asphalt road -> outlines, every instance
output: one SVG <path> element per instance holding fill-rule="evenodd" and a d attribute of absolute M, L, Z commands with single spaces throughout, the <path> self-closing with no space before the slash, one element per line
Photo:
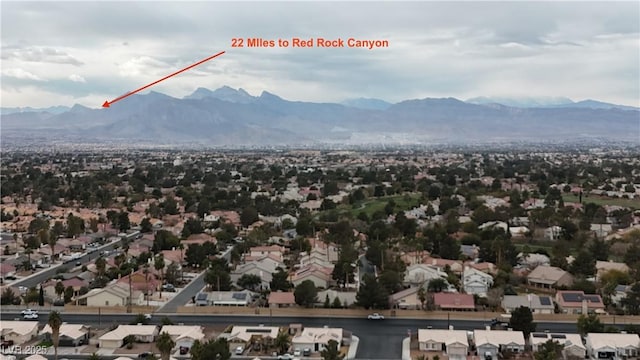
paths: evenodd
<path fill-rule="evenodd" d="M 380 321 L 355 318 L 305 317 L 236 316 L 213 315 L 168 314 L 167 316 L 175 323 L 182 323 L 186 325 L 225 326 L 230 324 L 241 325 L 255 325 L 262 324 L 267 325 L 283 326 L 295 323 L 300 323 L 308 327 L 320 327 L 325 326 L 342 328 L 351 332 L 360 338 L 357 354 L 357 359 L 399 359 L 401 355 L 401 349 L 402 339 L 408 336 L 408 330 L 414 335 L 419 328 L 431 327 L 445 329 L 449 325 L 453 325 L 455 329 L 465 330 L 482 329 L 488 323 L 481 320 L 427 320 L 400 318 L 388 318 Z M 65 322 L 105 327 L 110 325 L 127 324 L 134 319 L 135 314 L 79 314 L 63 313 L 62 317 Z M 576 323 L 537 323 L 537 330 L 541 331 L 548 330 L 552 332 L 577 332 Z M 10 320 L 21 317 L 18 312 L 9 313 L 3 312 L 0 316 L 2 320 Z M 151 320 L 152 324 L 160 325 L 163 316 L 157 315 Z M 39 318 L 40 324 L 45 324 L 48 317 L 44 311 Z"/>
<path fill-rule="evenodd" d="M 76 266 L 76 262 L 80 262 L 82 265 L 87 264 L 98 257 L 101 251 L 106 250 L 110 251 L 121 244 L 122 240 L 119 240 L 102 246 L 95 251 L 89 254 L 86 254 L 78 258 L 61 265 L 48 268 L 42 269 L 37 273 L 26 278 L 16 280 L 8 284 L 15 287 L 24 286 L 28 288 L 36 287 L 41 283 L 55 276 L 57 271 L 62 268 L 70 269 Z"/>

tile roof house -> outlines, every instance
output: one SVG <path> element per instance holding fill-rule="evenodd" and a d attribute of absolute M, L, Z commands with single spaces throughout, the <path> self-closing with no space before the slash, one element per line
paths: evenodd
<path fill-rule="evenodd" d="M 239 345 L 246 345 L 256 338 L 267 339 L 275 339 L 279 333 L 279 327 L 273 326 L 266 326 L 260 325 L 258 326 L 233 326 L 230 332 L 221 334 L 220 337 L 226 337 L 229 344 L 233 347 Z"/>
<path fill-rule="evenodd" d="M 463 330 L 458 330 L 422 329 L 418 329 L 418 339 L 419 349 L 422 351 L 434 351 L 438 352 L 442 351 L 452 360 L 466 360 L 469 347 L 467 336 L 467 332 Z"/>
<path fill-rule="evenodd" d="M 339 328 L 333 328 L 323 327 L 321 328 L 305 327 L 302 332 L 294 336 L 291 340 L 293 348 L 301 350 L 307 348 L 311 349 L 312 352 L 318 352 L 324 350 L 331 339 L 342 345 L 343 341 L 343 329 Z"/>
<path fill-rule="evenodd" d="M 158 333 L 161 334 L 165 332 L 169 334 L 175 343 L 175 348 L 186 347 L 191 348 L 196 340 L 201 342 L 205 338 L 204 329 L 202 326 L 168 325 L 164 325 Z"/>
<path fill-rule="evenodd" d="M 411 287 L 395 293 L 389 296 L 389 304 L 391 308 L 407 309 L 416 310 L 422 309 L 422 303 L 419 298 L 418 294 L 420 287 Z"/>
<path fill-rule="evenodd" d="M 557 267 L 540 265 L 535 268 L 527 277 L 527 281 L 529 285 L 537 287 L 549 289 L 562 286 L 570 286 L 573 282 L 573 276 L 569 273 Z"/>
<path fill-rule="evenodd" d="M 87 294 L 76 297 L 76 303 L 86 303 L 87 306 L 93 306 L 97 307 L 106 306 L 127 306 L 129 303 L 129 289 L 126 284 L 118 283 L 108 285 L 104 288 L 98 288 L 90 290 Z M 144 301 L 144 295 L 141 291 L 133 290 L 131 293 L 131 305 L 142 305 Z"/>
<path fill-rule="evenodd" d="M 605 333 L 590 333 L 585 337 L 587 352 L 591 359 L 612 359 L 616 360 L 629 359 L 637 359 L 640 354 L 640 339 L 637 334 Z"/>
<path fill-rule="evenodd" d="M 475 304 L 473 295 L 469 294 L 453 293 L 434 293 L 433 296 L 434 305 L 441 310 L 452 310 L 467 311 L 471 311 L 475 310 Z"/>
<path fill-rule="evenodd" d="M 524 352 L 525 344 L 524 334 L 520 331 L 487 330 L 474 330 L 474 344 L 476 345 L 478 354 L 484 358 L 482 359 L 490 359 L 494 360 L 499 358 L 498 354 L 507 351 L 518 353 Z"/>
<path fill-rule="evenodd" d="M 298 286 L 298 285 L 306 280 L 309 280 L 313 282 L 317 288 L 328 288 L 333 281 L 332 274 L 333 268 L 326 267 L 315 265 L 310 265 L 305 267 L 298 270 L 292 275 L 291 280 L 294 286 Z"/>
<path fill-rule="evenodd" d="M 533 294 L 529 294 L 527 295 L 504 295 L 502 302 L 502 307 L 506 313 L 510 313 L 520 307 L 526 307 L 530 308 L 532 313 L 543 314 L 553 314 L 555 307 L 553 300 L 551 296 L 540 296 Z"/>
<path fill-rule="evenodd" d="M 25 343 L 37 336 L 38 332 L 38 323 L 31 321 L 6 321 L 4 320 L 0 322 L 0 334 L 4 340 L 12 340 L 15 345 L 20 345 Z"/>
<path fill-rule="evenodd" d="M 581 336 L 577 334 L 542 333 L 537 333 L 535 332 L 530 334 L 529 341 L 530 344 L 534 353 L 539 351 L 540 346 L 550 340 L 554 341 L 563 346 L 562 354 L 564 359 L 584 359 L 586 355 L 586 348 L 583 344 Z"/>
<path fill-rule="evenodd" d="M 601 277 L 607 272 L 613 270 L 618 271 L 624 273 L 629 273 L 629 267 L 624 263 L 609 261 L 596 261 L 596 280 L 600 280 Z"/>
<path fill-rule="evenodd" d="M 89 343 L 89 327 L 81 324 L 72 324 L 64 323 L 60 326 L 59 339 L 59 346 L 68 346 L 73 347 L 78 346 Z M 40 331 L 40 335 L 44 336 L 46 340 L 51 340 L 51 329 L 48 324 Z"/>
<path fill-rule="evenodd" d="M 594 312 L 603 312 L 605 307 L 600 295 L 594 294 L 586 294 L 582 291 L 570 291 L 557 291 L 555 300 L 561 312 L 572 314 L 584 314 Z"/>
<path fill-rule="evenodd" d="M 269 294 L 268 301 L 270 307 L 288 307 L 296 305 L 295 301 L 295 297 L 293 292 L 286 292 L 274 291 Z"/>
<path fill-rule="evenodd" d="M 120 348 L 123 344 L 124 338 L 130 335 L 136 336 L 136 341 L 140 342 L 149 343 L 153 342 L 158 334 L 158 327 L 154 325 L 120 325 L 114 330 L 106 333 L 99 338 L 99 348 L 115 349 Z"/>
<path fill-rule="evenodd" d="M 439 278 L 446 279 L 447 275 L 445 272 L 439 270 L 434 267 L 423 264 L 416 264 L 410 266 L 406 268 L 405 273 L 403 284 L 406 286 L 420 286 L 429 281 L 435 279 Z"/>

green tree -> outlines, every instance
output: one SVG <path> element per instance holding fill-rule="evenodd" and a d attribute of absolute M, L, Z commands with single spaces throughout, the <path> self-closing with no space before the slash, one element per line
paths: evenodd
<path fill-rule="evenodd" d="M 190 350 L 192 360 L 209 360 L 213 359 L 218 360 L 228 360 L 232 357 L 229 349 L 229 345 L 226 339 L 220 338 L 221 339 L 211 340 L 205 343 L 201 343 L 200 341 L 196 340 Z"/>
<path fill-rule="evenodd" d="M 96 353 L 92 353 L 88 358 L 88 360 L 101 360 L 102 358 Z"/>
<path fill-rule="evenodd" d="M 274 342 L 275 347 L 278 349 L 279 354 L 283 354 L 287 352 L 291 343 L 289 335 L 286 332 L 282 331 L 280 332 L 279 332 Z"/>
<path fill-rule="evenodd" d="M 175 346 L 176 344 L 171 337 L 168 332 L 162 332 L 156 339 L 156 346 L 160 353 L 162 360 L 170 360 L 171 351 Z"/>
<path fill-rule="evenodd" d="M 511 314 L 511 318 L 509 323 L 511 328 L 517 331 L 522 331 L 527 339 L 530 333 L 534 332 L 536 328 L 536 325 L 533 321 L 533 316 L 531 311 L 529 307 L 520 306 L 514 310 Z"/>
<path fill-rule="evenodd" d="M 317 296 L 317 290 L 314 283 L 310 280 L 305 280 L 296 287 L 294 291 L 294 295 L 296 304 L 307 307 L 311 307 L 318 301 Z"/>
<path fill-rule="evenodd" d="M 242 211 L 240 215 L 240 221 L 243 227 L 248 227 L 259 219 L 258 213 L 255 207 L 247 207 L 242 210 Z"/>
<path fill-rule="evenodd" d="M 601 322 L 596 314 L 588 314 L 587 316 L 583 315 L 580 315 L 577 321 L 577 328 L 579 333 L 584 336 L 589 333 L 599 333 L 604 332 L 605 328 L 603 323 Z"/>
<path fill-rule="evenodd" d="M 562 358 L 562 351 L 564 346 L 559 344 L 557 341 L 551 339 L 546 342 L 538 346 L 538 351 L 534 355 L 534 360 L 554 360 Z"/>
<path fill-rule="evenodd" d="M 596 261 L 593 254 L 586 250 L 581 250 L 570 266 L 570 272 L 575 275 L 580 275 L 588 277 L 594 275 L 596 270 L 595 265 Z"/>
<path fill-rule="evenodd" d="M 629 290 L 626 296 L 621 300 L 621 304 L 624 308 L 627 314 L 632 315 L 640 315 L 640 283 L 636 282 Z"/>
<path fill-rule="evenodd" d="M 363 276 L 363 283 L 360 287 L 356 295 L 356 301 L 358 305 L 364 307 L 365 309 L 376 308 L 388 308 L 388 294 L 384 288 L 379 284 L 374 276 L 368 273 Z"/>
<path fill-rule="evenodd" d="M 14 293 L 12 289 L 10 287 L 6 287 L 2 292 L 1 296 L 0 297 L 0 305 L 12 305 L 18 301 L 19 299 Z"/>
<path fill-rule="evenodd" d="M 273 273 L 271 282 L 270 283 L 270 287 L 271 291 L 287 291 L 291 289 L 292 285 L 288 279 L 288 274 L 283 268 L 277 267 L 275 273 Z"/>
<path fill-rule="evenodd" d="M 58 281 L 55 286 L 54 288 L 55 292 L 59 299 L 60 298 L 61 298 L 64 293 L 65 289 L 64 284 L 63 285 L 62 281 Z"/>
<path fill-rule="evenodd" d="M 63 322 L 60 313 L 57 311 L 50 311 L 48 318 L 48 324 L 51 329 L 51 337 L 54 349 L 54 359 L 58 360 L 58 348 L 59 344 L 60 328 Z"/>
<path fill-rule="evenodd" d="M 149 218 L 145 217 L 146 218 L 143 218 L 140 224 L 141 230 L 139 230 L 143 233 L 151 233 L 153 228 Z"/>
<path fill-rule="evenodd" d="M 237 285 L 240 287 L 244 289 L 248 289 L 254 291 L 259 288 L 262 281 L 260 277 L 260 276 L 253 274 L 243 274 L 237 281 Z"/>
<path fill-rule="evenodd" d="M 345 356 L 340 353 L 339 343 L 333 339 L 328 341 L 326 348 L 321 351 L 320 354 L 323 360 L 343 360 Z"/>
<path fill-rule="evenodd" d="M 65 303 L 67 303 L 71 301 L 74 295 L 74 290 L 72 286 L 67 286 L 64 291 L 64 299 Z"/>
<path fill-rule="evenodd" d="M 343 304 L 341 302 L 339 297 L 337 296 L 336 296 L 332 304 L 332 308 L 342 308 L 343 306 Z"/>
<path fill-rule="evenodd" d="M 443 291 L 448 288 L 447 287 L 447 283 L 445 279 L 441 278 L 437 278 L 430 280 L 427 286 L 427 288 L 428 292 L 433 293 L 438 293 Z"/>
<path fill-rule="evenodd" d="M 164 255 L 161 253 L 154 258 L 154 269 L 160 274 L 160 278 L 161 282 L 164 282 L 164 272 L 165 264 Z M 162 286 L 160 289 L 160 297 L 162 297 Z"/>
<path fill-rule="evenodd" d="M 128 212 L 120 212 L 118 216 L 118 228 L 121 232 L 125 232 L 131 228 L 131 226 Z"/>

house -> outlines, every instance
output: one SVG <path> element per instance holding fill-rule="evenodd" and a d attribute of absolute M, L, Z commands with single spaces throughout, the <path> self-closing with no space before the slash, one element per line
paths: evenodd
<path fill-rule="evenodd" d="M 269 294 L 268 301 L 269 307 L 277 308 L 294 306 L 296 305 L 295 301 L 294 292 L 283 292 L 277 291 L 279 292 L 272 292 Z"/>
<path fill-rule="evenodd" d="M 231 280 L 235 283 L 244 275 L 255 275 L 261 278 L 260 288 L 265 289 L 269 289 L 272 278 L 272 274 L 275 272 L 277 267 L 280 266 L 280 263 L 273 261 L 265 260 L 263 261 L 253 261 L 240 265 L 230 274 Z"/>
<path fill-rule="evenodd" d="M 492 276 L 471 267 L 466 266 L 462 278 L 463 288 L 465 293 L 485 297 L 489 289 L 493 284 L 494 281 Z"/>
<path fill-rule="evenodd" d="M 473 295 L 469 294 L 451 293 L 434 293 L 433 296 L 434 305 L 441 310 L 467 311 L 471 311 L 475 310 L 475 304 Z"/>
<path fill-rule="evenodd" d="M 563 346 L 562 354 L 564 359 L 585 359 L 586 355 L 586 347 L 583 345 L 581 336 L 578 334 L 570 334 L 550 333 L 546 332 L 544 333 L 531 333 L 530 335 L 529 342 L 532 348 L 533 352 L 538 352 L 540 346 L 550 340 L 554 341 Z"/>
<path fill-rule="evenodd" d="M 611 233 L 613 232 L 612 225 L 610 224 L 590 224 L 590 231 L 594 233 L 596 237 L 601 238 L 603 238 L 607 236 Z"/>
<path fill-rule="evenodd" d="M 520 307 L 527 307 L 535 314 L 553 314 L 555 307 L 551 296 L 540 296 L 533 294 L 526 295 L 504 295 L 502 302 L 502 307 L 506 313 L 510 313 Z"/>
<path fill-rule="evenodd" d="M 99 338 L 99 348 L 116 349 L 122 347 L 124 343 L 124 338 L 130 335 L 135 336 L 137 342 L 152 343 L 158 334 L 158 328 L 154 325 L 120 325 L 114 330 L 106 333 Z"/>
<path fill-rule="evenodd" d="M 280 261 L 284 261 L 284 254 L 286 249 L 282 246 L 276 245 L 272 245 L 270 246 L 263 246 L 251 247 L 249 250 L 249 255 L 253 258 L 259 258 L 268 255 L 272 255 Z"/>
<path fill-rule="evenodd" d="M 596 280 L 599 281 L 604 274 L 609 271 L 617 271 L 623 273 L 629 273 L 629 267 L 624 263 L 609 261 L 596 261 L 596 265 L 595 265 L 597 273 L 596 274 Z"/>
<path fill-rule="evenodd" d="M 555 225 L 550 227 L 549 227 L 544 230 L 544 238 L 548 240 L 559 240 L 562 234 L 562 228 L 559 226 Z"/>
<path fill-rule="evenodd" d="M 626 298 L 627 294 L 630 290 L 631 289 L 631 285 L 620 285 L 620 284 L 615 287 L 614 293 L 611 296 L 611 302 L 617 306 L 621 306 L 622 304 L 621 303 L 622 299 Z"/>
<path fill-rule="evenodd" d="M 490 359 L 494 360 L 499 358 L 499 353 L 507 352 L 522 353 L 525 347 L 525 343 L 524 334 L 520 331 L 515 331 L 493 330 L 485 329 L 487 330 L 474 330 L 473 338 L 476 346 L 478 355 L 485 359 Z"/>
<path fill-rule="evenodd" d="M 332 276 L 333 268 L 329 268 L 316 265 L 310 265 L 300 269 L 292 276 L 291 281 L 295 287 L 301 283 L 306 280 L 312 281 L 317 288 L 327 288 L 332 281 L 333 281 Z"/>
<path fill-rule="evenodd" d="M 600 295 L 594 294 L 586 294 L 582 291 L 557 291 L 555 300 L 561 312 L 571 314 L 584 314 L 594 312 L 603 313 L 605 308 L 604 304 Z"/>
<path fill-rule="evenodd" d="M 84 325 L 78 324 L 72 324 L 64 323 L 60 326 L 59 339 L 59 346 L 63 346 L 74 347 L 89 343 L 89 327 Z M 40 331 L 40 335 L 44 337 L 46 341 L 51 341 L 51 334 L 52 332 L 50 327 L 48 324 Z"/>
<path fill-rule="evenodd" d="M 443 352 L 452 360 L 462 360 L 467 358 L 469 347 L 468 343 L 467 332 L 463 330 L 455 330 L 451 329 L 447 330 L 433 329 L 418 329 L 418 337 L 419 349 L 422 351 L 432 351 Z"/>
<path fill-rule="evenodd" d="M 555 288 L 562 286 L 570 286 L 573 282 L 573 276 L 569 273 L 557 267 L 540 265 L 535 268 L 527 277 L 527 281 L 529 285 L 536 287 L 548 289 Z"/>
<path fill-rule="evenodd" d="M 332 328 L 324 327 L 320 328 L 306 327 L 299 333 L 293 337 L 291 341 L 293 348 L 301 350 L 306 349 L 311 349 L 312 352 L 318 352 L 324 350 L 331 339 L 342 345 L 343 341 L 343 329 L 339 328 Z"/>
<path fill-rule="evenodd" d="M 322 306 L 325 302 L 326 298 L 328 297 L 330 304 L 334 304 L 337 297 L 339 299 L 340 303 L 343 307 L 348 307 L 348 306 L 356 303 L 356 298 L 357 292 L 346 292 L 329 289 L 327 290 L 323 290 L 318 292 L 318 301 L 317 305 Z"/>
<path fill-rule="evenodd" d="M 252 303 L 252 300 L 254 293 L 248 290 L 244 290 L 240 291 L 215 291 L 207 293 L 207 298 L 206 300 L 208 305 L 221 306 L 247 306 Z"/>
<path fill-rule="evenodd" d="M 591 359 L 612 359 L 616 360 L 637 358 L 640 354 L 640 339 L 637 334 L 609 333 L 588 333 L 585 339 L 587 353 Z"/>
<path fill-rule="evenodd" d="M 61 281 L 64 288 L 71 287 L 73 288 L 74 296 L 77 296 L 80 292 L 80 290 L 84 287 L 88 288 L 89 284 L 88 282 L 77 277 L 74 277 L 69 279 L 63 280 Z M 47 298 L 51 299 L 55 299 L 59 298 L 55 291 L 55 287 L 58 281 L 52 280 L 43 284 L 43 288 L 44 294 Z"/>
<path fill-rule="evenodd" d="M 132 305 L 144 305 L 144 296 L 141 291 L 131 290 L 131 298 L 129 297 L 130 293 L 128 286 L 126 284 L 116 283 L 108 285 L 104 288 L 91 289 L 87 294 L 76 297 L 76 302 L 80 304 L 84 303 L 88 306 L 102 307 L 103 306 L 128 306 L 130 302 Z"/>
<path fill-rule="evenodd" d="M 439 270 L 434 267 L 423 264 L 417 264 L 407 267 L 405 272 L 405 276 L 403 282 L 405 286 L 420 286 L 429 281 L 439 278 L 446 279 L 448 275 L 444 272 Z"/>
<path fill-rule="evenodd" d="M 15 345 L 24 344 L 32 339 L 37 336 L 38 332 L 38 322 L 28 321 L 6 321 L 4 320 L 0 322 L 0 334 L 4 340 L 9 340 L 13 341 Z"/>
<path fill-rule="evenodd" d="M 174 346 L 177 348 L 184 347 L 191 348 L 196 340 L 202 342 L 205 336 L 204 333 L 204 328 L 201 326 L 170 325 L 169 325 L 164 325 L 159 332 L 160 335 L 165 332 L 169 334 L 176 345 Z"/>
<path fill-rule="evenodd" d="M 238 346 L 246 347 L 249 343 L 256 342 L 261 343 L 274 341 L 280 332 L 279 327 L 258 325 L 260 326 L 233 326 L 230 332 L 226 332 L 218 336 L 226 338 L 228 343 L 232 349 Z"/>
<path fill-rule="evenodd" d="M 411 287 L 395 293 L 389 296 L 389 303 L 391 308 L 418 310 L 422 309 L 423 304 L 421 300 L 420 302 L 419 291 L 420 287 Z"/>
<path fill-rule="evenodd" d="M 149 295 L 153 294 L 162 284 L 158 277 L 156 276 L 150 268 L 146 274 L 145 269 L 141 268 L 141 269 L 128 275 L 121 277 L 117 282 L 117 283 L 126 285 L 128 287 L 130 283 L 133 290 L 138 290 L 143 292 L 144 294 Z"/>
<path fill-rule="evenodd" d="M 520 253 L 517 255 L 519 264 L 524 266 L 529 269 L 534 269 L 539 266 L 550 266 L 550 259 L 547 255 L 535 253 L 531 253 L 527 254 Z"/>

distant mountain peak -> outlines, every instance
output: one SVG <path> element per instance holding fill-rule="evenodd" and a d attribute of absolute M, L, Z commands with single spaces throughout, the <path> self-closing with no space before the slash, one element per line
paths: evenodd
<path fill-rule="evenodd" d="M 357 98 L 353 99 L 349 99 L 345 100 L 340 104 L 347 106 L 361 109 L 370 110 L 385 110 L 389 108 L 392 104 L 383 100 L 374 98 Z"/>
<path fill-rule="evenodd" d="M 252 102 L 256 99 L 248 93 L 242 89 L 237 90 L 229 86 L 225 85 L 213 91 L 202 87 L 200 87 L 190 95 L 186 96 L 185 99 L 194 99 L 215 98 L 224 101 L 236 103 L 248 103 Z"/>

